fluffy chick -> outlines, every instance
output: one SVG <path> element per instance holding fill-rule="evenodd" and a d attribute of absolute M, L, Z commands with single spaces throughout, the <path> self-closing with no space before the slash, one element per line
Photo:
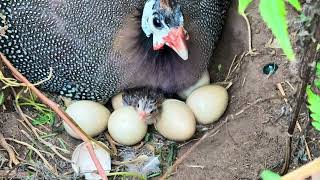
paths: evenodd
<path fill-rule="evenodd" d="M 156 122 L 156 117 L 158 113 L 160 113 L 161 109 L 161 105 L 165 98 L 163 93 L 159 90 L 155 90 L 150 88 L 135 88 L 133 89 L 129 89 L 125 91 L 124 90 L 123 98 L 123 102 L 124 106 L 131 106 L 135 108 L 135 109 L 139 114 L 140 118 L 148 124 L 152 124 Z"/>

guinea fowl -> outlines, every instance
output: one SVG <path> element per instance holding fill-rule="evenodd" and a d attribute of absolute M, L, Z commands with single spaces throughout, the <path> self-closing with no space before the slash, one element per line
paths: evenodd
<path fill-rule="evenodd" d="M 3 31 L 0 35 L 0 51 L 4 53 L 17 69 L 32 82 L 38 82 L 48 77 L 52 71 L 50 79 L 42 83 L 39 87 L 43 90 L 60 94 L 75 99 L 88 99 L 102 101 L 106 101 L 112 96 L 119 92 L 130 88 L 145 87 L 160 89 L 165 92 L 172 93 L 192 85 L 207 67 L 214 48 L 223 26 L 225 16 L 230 0 L 149 0 L 145 2 L 141 0 L 124 0 L 120 1 L 104 0 L 0 0 L 0 25 Z"/>

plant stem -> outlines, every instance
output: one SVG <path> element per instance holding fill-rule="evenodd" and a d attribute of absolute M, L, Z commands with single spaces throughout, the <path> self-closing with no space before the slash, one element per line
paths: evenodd
<path fill-rule="evenodd" d="M 255 55 L 255 53 L 253 49 L 252 48 L 252 34 L 250 22 L 246 14 L 241 14 L 241 16 L 245 19 L 247 27 L 248 33 L 248 50 L 247 54 L 251 55 Z"/>
<path fill-rule="evenodd" d="M 131 172 L 113 172 L 111 173 L 107 173 L 107 176 L 123 176 L 132 177 L 136 177 L 140 179 L 141 180 L 146 180 L 146 178 L 142 175 L 137 173 Z"/>
<path fill-rule="evenodd" d="M 84 142 L 85 142 L 91 157 L 99 173 L 103 180 L 107 180 L 107 177 L 104 170 L 95 153 L 93 147 L 92 142 L 92 138 L 87 135 L 76 123 L 72 118 L 61 109 L 60 108 L 57 104 L 48 98 L 42 93 L 31 83 L 16 69 L 2 53 L 0 53 L 0 58 L 12 72 L 14 76 L 15 76 L 21 81 L 26 84 L 27 87 L 31 89 L 42 102 L 47 105 L 61 117 L 63 121 L 69 125 L 73 130 L 75 133 L 79 135 Z"/>

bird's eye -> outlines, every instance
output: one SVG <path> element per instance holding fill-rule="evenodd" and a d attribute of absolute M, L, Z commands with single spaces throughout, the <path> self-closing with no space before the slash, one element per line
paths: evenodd
<path fill-rule="evenodd" d="M 153 109 L 150 113 L 151 114 L 158 112 L 157 111 L 157 109 Z"/>
<path fill-rule="evenodd" d="M 165 23 L 168 25 L 170 25 L 171 21 L 171 19 L 166 17 L 165 19 Z"/>
<path fill-rule="evenodd" d="M 162 24 L 160 20 L 159 16 L 155 15 L 153 19 L 153 23 L 154 27 L 159 28 L 163 27 L 162 26 Z"/>

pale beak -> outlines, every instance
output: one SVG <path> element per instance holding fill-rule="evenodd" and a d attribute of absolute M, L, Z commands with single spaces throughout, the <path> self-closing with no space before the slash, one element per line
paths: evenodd
<path fill-rule="evenodd" d="M 163 41 L 164 39 L 166 45 L 173 49 L 183 60 L 187 60 L 188 58 L 188 49 L 186 43 L 186 42 L 189 38 L 185 29 L 181 26 L 180 27 L 171 29 L 168 34 L 168 35 L 163 38 Z"/>
<path fill-rule="evenodd" d="M 139 111 L 138 113 L 139 117 L 141 120 L 145 120 L 147 116 L 147 113 L 143 111 Z"/>

